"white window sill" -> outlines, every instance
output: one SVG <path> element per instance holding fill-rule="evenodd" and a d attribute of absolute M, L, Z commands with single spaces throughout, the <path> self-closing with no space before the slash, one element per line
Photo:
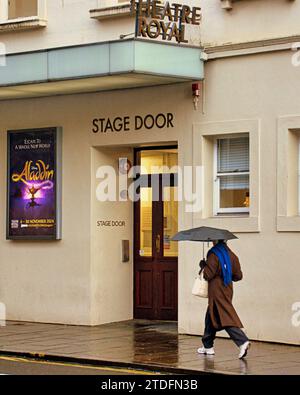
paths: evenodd
<path fill-rule="evenodd" d="M 280 232 L 300 232 L 300 216 L 277 216 L 277 231 Z"/>
<path fill-rule="evenodd" d="M 221 0 L 221 7 L 226 10 L 231 10 L 233 8 L 233 4 L 238 1 L 242 1 L 240 0 Z M 291 2 L 296 1 L 294 0 L 288 0 L 286 1 Z"/>
<path fill-rule="evenodd" d="M 245 211 L 243 212 L 238 212 L 222 213 L 222 212 L 215 214 L 213 218 L 238 218 L 242 217 L 243 218 L 249 218 L 250 214 L 250 212 L 249 211 Z"/>
<path fill-rule="evenodd" d="M 47 21 L 36 16 L 36 17 L 17 18 L 17 19 L 2 21 L 0 23 L 0 33 L 13 32 L 13 31 L 28 30 L 33 29 L 42 28 L 47 26 Z"/>
<path fill-rule="evenodd" d="M 129 1 L 128 3 L 120 4 L 109 7 L 93 9 L 90 10 L 90 18 L 99 20 L 113 18 L 122 17 L 131 15 L 131 5 Z"/>

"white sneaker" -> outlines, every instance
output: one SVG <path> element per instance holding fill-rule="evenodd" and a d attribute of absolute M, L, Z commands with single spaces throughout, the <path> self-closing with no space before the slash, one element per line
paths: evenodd
<path fill-rule="evenodd" d="M 250 347 L 250 343 L 251 342 L 247 341 L 242 345 L 240 347 L 239 359 L 244 359 L 242 358 L 246 357 L 248 351 Z"/>
<path fill-rule="evenodd" d="M 200 354 L 211 355 L 215 355 L 214 348 L 208 348 L 208 349 L 204 347 L 199 347 L 201 348 L 198 348 L 197 352 Z"/>

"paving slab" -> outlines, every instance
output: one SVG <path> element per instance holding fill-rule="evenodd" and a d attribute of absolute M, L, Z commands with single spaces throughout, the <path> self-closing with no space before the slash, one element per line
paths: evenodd
<path fill-rule="evenodd" d="M 5 327 L 0 327 L 0 354 L 21 355 L 49 359 L 75 361 L 101 365 L 123 366 L 135 368 L 159 370 L 167 372 L 180 373 L 207 374 L 248 375 L 300 375 L 300 347 L 287 345 L 258 342 L 253 342 L 247 358 L 242 361 L 238 359 L 238 349 L 231 340 L 217 337 L 215 345 L 216 356 L 205 356 L 197 354 L 197 349 L 201 344 L 201 336 L 178 335 L 177 323 L 162 321 L 132 320 L 93 327 L 52 324 L 45 324 L 8 321 Z"/>

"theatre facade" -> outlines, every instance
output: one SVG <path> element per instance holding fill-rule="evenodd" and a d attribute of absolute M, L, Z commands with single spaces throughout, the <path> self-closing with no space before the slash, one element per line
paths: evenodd
<path fill-rule="evenodd" d="M 290 1 L 247 0 L 237 1 L 206 0 L 171 3 L 165 2 L 89 1 L 67 2 L 39 0 L 7 2 L 1 13 L 0 39 L 4 55 L 0 57 L 0 146 L 2 151 L 0 168 L 2 225 L 0 229 L 0 302 L 5 305 L 7 320 L 86 325 L 95 325 L 133 319 L 166 320 L 177 321 L 179 333 L 202 335 L 207 301 L 193 296 L 191 290 L 203 252 L 202 243 L 175 243 L 170 239 L 177 231 L 199 226 L 210 226 L 229 229 L 239 237 L 229 244 L 240 258 L 244 275 L 243 281 L 235 285 L 235 304 L 249 337 L 254 340 L 300 344 L 300 300 L 299 287 L 300 223 L 299 208 L 300 66 L 298 48 L 300 4 Z"/>

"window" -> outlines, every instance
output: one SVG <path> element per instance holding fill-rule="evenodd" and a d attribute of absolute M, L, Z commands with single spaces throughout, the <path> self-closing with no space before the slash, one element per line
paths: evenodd
<path fill-rule="evenodd" d="M 300 232 L 300 145 L 300 116 L 283 116 L 278 118 L 277 151 L 277 231 L 282 232 Z"/>
<path fill-rule="evenodd" d="M 38 14 L 38 0 L 8 0 L 8 18 L 9 20 L 13 19 L 30 17 L 39 15 Z"/>
<path fill-rule="evenodd" d="M 201 186 L 201 198 L 202 202 L 200 210 L 193 213 L 193 222 L 194 226 L 208 226 L 226 229 L 239 233 L 252 233 L 260 232 L 260 201 L 262 180 L 260 176 L 261 164 L 261 143 L 260 139 L 261 129 L 261 124 L 259 119 L 238 119 L 229 121 L 205 122 L 194 123 L 193 132 L 193 144 L 192 149 L 193 165 L 202 169 L 202 173 L 196 180 L 197 174 L 193 178 L 196 191 L 196 182 L 199 182 Z M 220 200 L 220 178 L 225 176 L 226 173 L 218 171 L 218 140 L 228 140 L 234 138 L 238 140 L 245 137 L 246 154 L 242 156 L 248 158 L 248 166 L 245 172 L 245 167 L 240 172 L 235 172 L 236 166 L 226 169 L 226 171 L 231 170 L 229 175 L 235 177 L 245 175 L 249 176 L 249 183 L 247 189 L 240 188 L 243 192 L 239 200 L 240 204 L 230 204 L 231 207 L 221 207 Z M 283 149 L 286 145 L 282 144 L 279 146 Z M 237 157 L 231 153 L 230 158 Z M 232 195 L 236 194 L 236 190 L 233 190 Z M 280 176 L 281 183 L 284 176 Z"/>
<path fill-rule="evenodd" d="M 0 33 L 4 33 L 12 31 L 28 30 L 32 29 L 43 28 L 47 26 L 46 0 L 0 0 Z"/>
<path fill-rule="evenodd" d="M 100 20 L 110 18 L 117 18 L 127 16 L 131 16 L 131 4 L 130 0 L 99 0 L 98 3 L 98 7 L 90 10 L 90 18 Z"/>
<path fill-rule="evenodd" d="M 215 141 L 215 172 L 214 205 L 214 214 L 245 213 L 249 213 L 250 199 L 250 186 L 249 135 L 244 135 L 237 137 L 218 137 Z"/>

